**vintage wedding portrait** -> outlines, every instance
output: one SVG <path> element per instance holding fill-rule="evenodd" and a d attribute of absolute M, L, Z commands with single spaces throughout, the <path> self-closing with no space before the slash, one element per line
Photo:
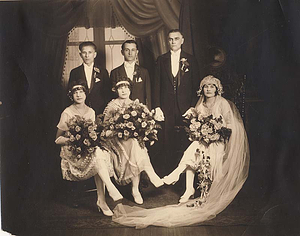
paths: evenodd
<path fill-rule="evenodd" d="M 300 50 L 299 3 L 282 0 L 57 0 L 53 1 L 0 1 L 0 52 L 1 188 L 1 229 L 4 235 L 64 235 L 68 236 L 103 235 L 197 235 L 268 236 L 299 235 L 299 144 L 299 61 Z"/>

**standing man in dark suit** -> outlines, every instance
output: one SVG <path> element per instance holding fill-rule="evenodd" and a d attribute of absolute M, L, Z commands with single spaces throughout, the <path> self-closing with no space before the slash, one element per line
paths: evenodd
<path fill-rule="evenodd" d="M 127 40 L 122 44 L 122 48 L 121 53 L 124 57 L 124 63 L 120 66 L 112 70 L 110 76 L 112 84 L 116 84 L 117 78 L 122 77 L 127 77 L 132 80 L 133 84 L 131 95 L 131 99 L 136 100 L 134 99 L 139 99 L 139 101 L 147 106 L 150 111 L 151 107 L 151 85 L 148 70 L 136 64 L 136 58 L 138 54 L 138 46 L 135 40 Z"/>
<path fill-rule="evenodd" d="M 180 151 L 185 150 L 189 143 L 189 142 L 185 134 L 177 128 L 184 125 L 184 124 L 182 115 L 191 107 L 195 106 L 197 100 L 197 96 L 196 92 L 198 88 L 200 79 L 199 80 L 198 65 L 195 57 L 181 50 L 181 46 L 184 42 L 184 38 L 182 34 L 177 28 L 168 32 L 168 43 L 171 50 L 157 58 L 155 74 L 154 78 L 153 105 L 155 112 L 156 119 L 165 120 L 164 129 L 164 136 L 163 140 L 164 144 L 164 162 L 166 173 L 176 167 L 181 156 Z"/>
<path fill-rule="evenodd" d="M 88 93 L 86 102 L 90 107 L 94 109 L 97 115 L 102 113 L 105 107 L 112 97 L 111 86 L 108 73 L 105 68 L 101 68 L 97 65 L 95 65 L 94 60 L 97 55 L 96 49 L 97 51 L 96 45 L 92 42 L 87 41 L 82 43 L 79 45 L 80 55 L 84 63 L 78 67 L 71 70 L 69 80 L 69 85 L 74 81 L 81 80 L 85 81 L 89 90 Z"/>

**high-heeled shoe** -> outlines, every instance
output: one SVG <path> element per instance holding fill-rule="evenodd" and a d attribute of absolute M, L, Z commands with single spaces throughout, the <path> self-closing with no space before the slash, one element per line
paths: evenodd
<path fill-rule="evenodd" d="M 109 216 L 113 216 L 114 213 L 110 210 L 108 206 L 106 204 L 107 209 L 106 210 L 103 206 L 102 208 L 98 202 L 97 203 L 97 207 L 99 212 L 101 212 L 105 215 L 111 217 Z"/>
<path fill-rule="evenodd" d="M 135 203 L 139 204 L 139 205 L 143 204 L 143 199 L 140 193 L 141 192 L 136 192 L 135 194 L 132 190 L 132 195 L 134 199 Z"/>
<path fill-rule="evenodd" d="M 184 203 L 188 201 L 192 196 L 192 198 L 194 197 L 195 189 L 193 188 L 191 189 L 186 189 L 185 193 L 183 194 L 179 200 L 179 203 Z"/>
<path fill-rule="evenodd" d="M 173 185 L 177 182 L 178 182 L 180 175 L 171 174 L 167 176 L 166 175 L 163 179 L 163 182 L 168 185 Z"/>

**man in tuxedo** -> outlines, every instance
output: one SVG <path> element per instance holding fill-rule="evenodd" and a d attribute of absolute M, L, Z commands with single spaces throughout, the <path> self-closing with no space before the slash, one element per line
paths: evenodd
<path fill-rule="evenodd" d="M 168 32 L 168 44 L 171 50 L 157 58 L 153 90 L 153 106 L 155 109 L 155 115 L 157 119 L 164 120 L 163 142 L 164 154 L 164 159 L 165 171 L 172 171 L 177 165 L 183 151 L 187 148 L 189 142 L 185 133 L 180 127 L 184 126 L 183 115 L 189 108 L 195 106 L 198 98 L 196 93 L 200 81 L 197 62 L 195 57 L 181 50 L 181 46 L 184 42 L 184 38 L 182 34 L 177 28 Z"/>
<path fill-rule="evenodd" d="M 134 99 L 139 99 L 140 102 L 146 105 L 151 110 L 151 85 L 148 70 L 136 64 L 136 58 L 138 54 L 138 46 L 135 40 L 127 40 L 122 44 L 122 48 L 121 53 L 124 58 L 124 63 L 120 66 L 112 70 L 110 77 L 112 83 L 115 84 L 118 78 L 125 77 L 130 78 L 133 84 L 131 95 L 131 99 L 136 100 Z"/>
<path fill-rule="evenodd" d="M 95 110 L 96 114 L 97 115 L 102 113 L 105 107 L 112 97 L 111 86 L 108 73 L 106 69 L 100 67 L 94 63 L 94 59 L 96 58 L 97 54 L 96 49 L 97 51 L 96 45 L 92 42 L 87 41 L 82 43 L 79 45 L 80 55 L 84 63 L 78 67 L 71 70 L 69 80 L 69 85 L 74 81 L 80 80 L 84 80 L 89 90 L 87 96 L 86 103 Z"/>

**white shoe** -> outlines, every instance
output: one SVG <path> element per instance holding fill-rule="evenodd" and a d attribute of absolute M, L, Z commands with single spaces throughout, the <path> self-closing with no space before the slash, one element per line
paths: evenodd
<path fill-rule="evenodd" d="M 113 214 L 113 213 L 106 204 L 103 206 L 99 206 L 101 205 L 97 202 L 98 211 L 100 212 L 102 211 L 104 215 L 109 216 L 109 217 L 114 215 Z"/>
<path fill-rule="evenodd" d="M 132 190 L 132 195 L 134 199 L 135 203 L 139 204 L 139 205 L 143 204 L 143 199 L 140 193 L 141 192 L 136 192 L 135 194 Z"/>
<path fill-rule="evenodd" d="M 184 203 L 188 201 L 191 197 L 194 197 L 195 189 L 193 188 L 191 189 L 187 189 L 184 194 L 183 194 L 179 200 L 179 203 Z"/>

